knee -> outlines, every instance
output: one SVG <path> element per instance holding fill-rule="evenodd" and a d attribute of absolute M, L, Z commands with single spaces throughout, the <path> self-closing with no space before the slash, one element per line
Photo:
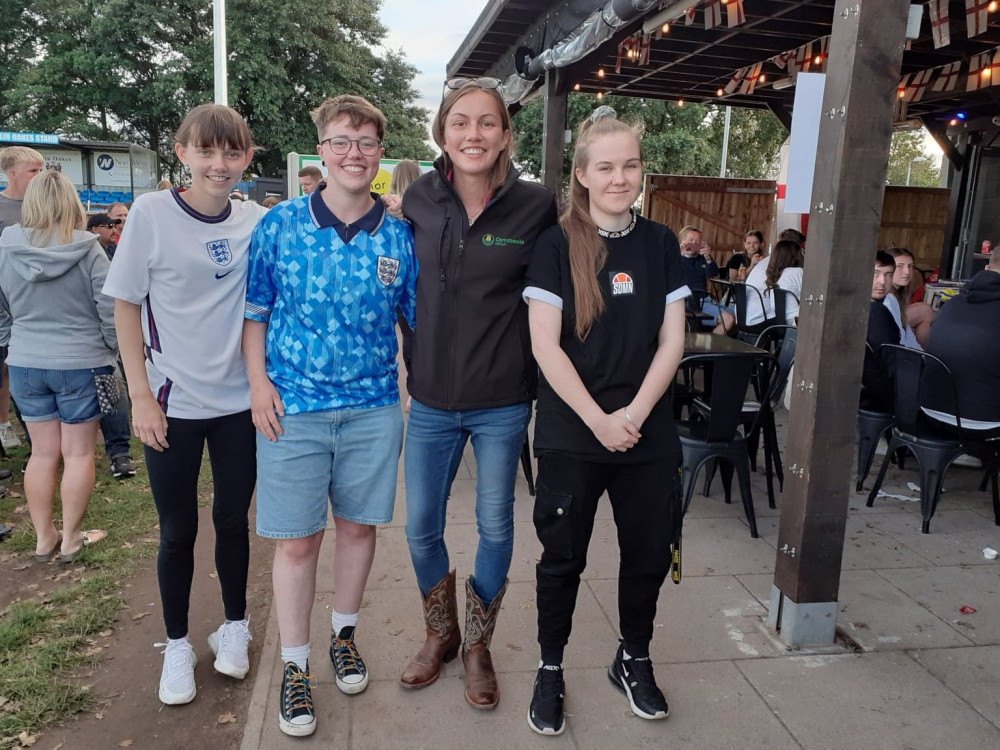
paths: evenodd
<path fill-rule="evenodd" d="M 323 536 L 322 532 L 311 536 L 295 539 L 280 539 L 276 541 L 275 550 L 275 564 L 283 564 L 296 566 L 313 562 L 317 557 Z"/>
<path fill-rule="evenodd" d="M 376 536 L 376 527 L 371 525 L 361 524 L 340 519 L 335 519 L 335 525 L 337 537 L 337 543 L 356 544 L 361 544 L 373 542 Z"/>

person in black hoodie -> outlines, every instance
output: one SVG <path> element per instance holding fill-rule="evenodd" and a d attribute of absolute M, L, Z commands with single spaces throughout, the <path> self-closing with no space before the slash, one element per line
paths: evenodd
<path fill-rule="evenodd" d="M 951 299 L 940 308 L 931 326 L 925 350 L 940 358 L 951 370 L 955 379 L 959 410 L 964 427 L 967 419 L 990 424 L 980 426 L 986 428 L 1000 426 L 1000 348 L 993 343 L 1000 326 L 1000 250 L 993 250 L 987 269 L 975 275 L 961 294 Z M 940 394 L 944 385 L 932 389 L 933 393 Z M 942 400 L 941 407 L 946 407 Z"/>
<path fill-rule="evenodd" d="M 555 201 L 548 189 L 521 179 L 511 163 L 512 140 L 509 115 L 498 90 L 499 80 L 487 78 L 448 80 L 442 103 L 432 125 L 433 137 L 443 152 L 432 169 L 409 186 L 402 203 L 403 213 L 412 225 L 418 266 L 416 327 L 403 349 L 411 404 L 404 447 L 408 544 L 423 602 L 427 640 L 399 678 L 403 688 L 421 688 L 437 680 L 442 663 L 455 657 L 462 642 L 457 616 L 455 582 L 443 536 L 447 502 L 466 442 L 471 439 L 476 461 L 476 513 L 479 538 L 472 575 L 466 581 L 466 635 L 462 652 L 465 669 L 465 698 L 475 708 L 494 708 L 500 695 L 489 649 L 512 555 L 514 483 L 537 381 L 537 367 L 532 356 L 526 306 L 520 297 L 535 238 L 556 221 Z"/>
<path fill-rule="evenodd" d="M 900 334 L 892 315 L 884 304 L 884 300 L 891 287 L 896 262 L 891 254 L 880 250 L 876 254 L 866 340 L 867 344 L 864 361 L 860 399 L 860 405 L 862 409 L 886 413 L 894 413 L 893 400 L 889 379 L 883 372 L 878 349 L 884 344 L 900 344 Z"/>

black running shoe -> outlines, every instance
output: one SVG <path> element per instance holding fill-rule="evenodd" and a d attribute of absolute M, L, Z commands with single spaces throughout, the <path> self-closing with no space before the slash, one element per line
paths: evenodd
<path fill-rule="evenodd" d="M 650 657 L 623 659 L 624 644 L 619 646 L 614 660 L 608 671 L 608 676 L 614 686 L 623 692 L 627 696 L 631 710 L 636 715 L 645 719 L 665 719 L 669 713 L 668 704 L 663 694 L 656 684 Z"/>
<path fill-rule="evenodd" d="M 348 626 L 341 629 L 340 634 L 331 634 L 330 656 L 336 675 L 336 685 L 344 694 L 356 694 L 365 690 L 369 682 L 369 676 L 354 639 L 355 626 Z"/>
<path fill-rule="evenodd" d="M 537 733 L 547 735 L 559 735 L 565 730 L 564 713 L 564 700 L 565 690 L 562 666 L 544 665 L 538 669 L 527 717 L 528 725 Z"/>
<path fill-rule="evenodd" d="M 284 669 L 280 697 L 279 728 L 283 733 L 293 736 L 305 736 L 313 734 L 316 728 L 316 720 L 308 668 L 304 673 L 294 662 L 286 662 Z"/>

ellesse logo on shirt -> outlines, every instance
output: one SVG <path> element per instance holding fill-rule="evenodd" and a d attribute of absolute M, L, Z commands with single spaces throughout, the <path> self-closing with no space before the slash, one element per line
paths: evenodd
<path fill-rule="evenodd" d="M 613 296 L 626 295 L 630 295 L 634 294 L 634 283 L 632 278 L 627 272 L 618 272 L 611 275 L 611 290 Z"/>

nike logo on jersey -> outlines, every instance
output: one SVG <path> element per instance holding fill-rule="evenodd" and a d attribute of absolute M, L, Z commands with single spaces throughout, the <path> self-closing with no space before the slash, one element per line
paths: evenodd
<path fill-rule="evenodd" d="M 224 273 L 216 273 L 215 276 L 216 279 L 221 279 L 227 276 L 232 273 L 235 269 L 232 269 Z"/>

